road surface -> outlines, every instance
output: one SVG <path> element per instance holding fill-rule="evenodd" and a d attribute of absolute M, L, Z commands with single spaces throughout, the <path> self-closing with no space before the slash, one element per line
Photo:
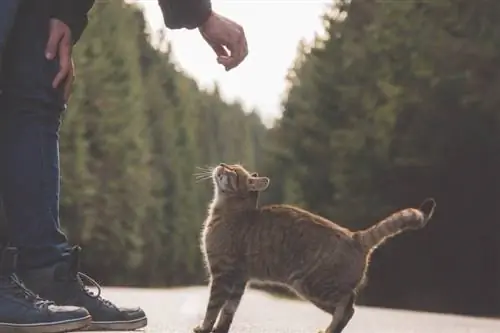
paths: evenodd
<path fill-rule="evenodd" d="M 140 305 L 147 312 L 149 319 L 149 327 L 137 333 L 191 333 L 193 328 L 202 318 L 207 301 L 208 291 L 203 287 L 188 288 L 167 290 L 163 289 L 135 289 L 103 288 L 103 296 L 124 306 Z M 231 333 L 315 333 L 320 329 L 326 328 L 331 317 L 306 302 L 277 298 L 260 291 L 249 289 L 245 294 L 233 324 Z M 500 332 L 500 320 L 484 319 L 468 317 L 391 310 L 357 306 L 355 315 L 343 333 L 489 333 Z"/>

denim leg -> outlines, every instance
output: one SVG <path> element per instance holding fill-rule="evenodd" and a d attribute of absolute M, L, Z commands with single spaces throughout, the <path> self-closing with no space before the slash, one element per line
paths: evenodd
<path fill-rule="evenodd" d="M 1 0 L 0 3 L 0 65 L 1 63 L 2 55 L 4 47 L 11 30 L 17 10 L 19 4 L 21 0 Z M 1 72 L 1 66 L 0 68 L 0 74 Z"/>
<path fill-rule="evenodd" d="M 3 71 L 0 78 L 2 93 L 0 97 L 0 123 L 2 127 L 0 132 L 1 188 L 7 221 L 8 237 L 10 245 L 19 248 L 19 269 L 42 267 L 61 260 L 69 249 L 66 237 L 60 229 L 59 216 L 59 128 L 65 105 L 61 89 L 53 89 L 51 83 L 58 70 L 58 60 L 49 61 L 45 58 L 44 51 L 48 36 L 50 13 L 46 1 L 22 1 L 15 18 L 10 35 L 5 46 L 3 57 Z"/>

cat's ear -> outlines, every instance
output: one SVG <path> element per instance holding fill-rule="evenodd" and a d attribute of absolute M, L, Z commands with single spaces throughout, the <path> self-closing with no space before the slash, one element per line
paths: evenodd
<path fill-rule="evenodd" d="M 248 178 L 247 184 L 248 186 L 248 190 L 251 191 L 259 191 L 257 192 L 263 191 L 267 189 L 270 183 L 270 179 L 266 177 L 257 177 L 251 176 L 253 177 Z"/>

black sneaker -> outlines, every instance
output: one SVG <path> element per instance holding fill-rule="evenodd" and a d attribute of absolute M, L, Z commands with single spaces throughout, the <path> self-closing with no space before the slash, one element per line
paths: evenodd
<path fill-rule="evenodd" d="M 147 324 L 147 318 L 143 310 L 139 308 L 124 308 L 118 307 L 109 301 L 100 297 L 101 291 L 100 287 L 93 279 L 79 271 L 79 257 L 80 247 L 74 247 L 69 260 L 60 262 L 52 266 L 46 268 L 31 270 L 19 273 L 22 280 L 26 286 L 42 297 L 52 300 L 57 304 L 79 306 L 86 308 L 92 317 L 92 324 L 86 329 L 91 331 L 126 330 L 133 330 L 145 327 Z M 85 286 L 84 281 L 88 282 L 98 289 L 98 291 L 96 295 Z"/>
<path fill-rule="evenodd" d="M 52 302 L 39 298 L 36 294 L 26 288 L 15 274 L 17 257 L 17 250 L 13 248 L 0 249 L 0 332 L 5 333 L 51 333 L 66 332 L 83 329 L 90 325 L 91 321 L 91 317 L 89 313 L 86 309 L 73 306 L 57 306 Z"/>

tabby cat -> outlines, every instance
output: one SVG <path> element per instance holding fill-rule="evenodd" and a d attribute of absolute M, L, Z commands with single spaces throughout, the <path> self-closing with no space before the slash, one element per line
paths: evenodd
<path fill-rule="evenodd" d="M 271 179 L 250 173 L 240 165 L 229 165 L 222 163 L 211 171 L 214 188 L 214 195 L 203 227 L 201 246 L 210 279 L 210 295 L 203 322 L 193 330 L 198 333 L 223 333 L 228 332 L 248 281 L 264 281 L 285 286 L 334 317 L 325 333 L 341 333 L 354 314 L 355 298 L 363 282 L 372 251 L 386 239 L 406 230 L 419 229 L 425 226 L 433 214 L 436 202 L 432 199 L 426 200 L 420 209 L 408 208 L 395 213 L 368 229 L 359 231 L 350 231 L 322 217 L 299 208 L 287 205 L 257 206 L 258 193 L 267 190 Z M 431 204 L 428 214 L 424 212 L 423 207 L 427 202 Z"/>

